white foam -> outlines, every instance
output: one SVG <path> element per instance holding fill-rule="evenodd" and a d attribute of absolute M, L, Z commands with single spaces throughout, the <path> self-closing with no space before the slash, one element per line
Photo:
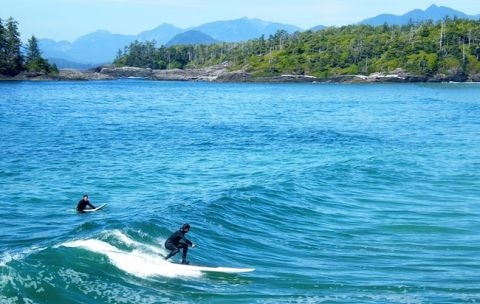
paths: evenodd
<path fill-rule="evenodd" d="M 123 243 L 131 247 L 138 248 L 145 250 L 150 251 L 154 253 L 164 255 L 164 256 L 168 253 L 165 249 L 158 247 L 138 242 L 130 238 L 122 232 L 119 230 L 112 230 L 114 231 L 109 231 L 105 233 L 116 238 Z M 161 240 L 158 242 L 163 244 L 164 240 Z"/>
<path fill-rule="evenodd" d="M 6 264 L 15 259 L 17 259 L 9 252 L 5 252 L 0 259 L 0 266 L 6 266 Z"/>
<path fill-rule="evenodd" d="M 154 276 L 177 277 L 181 276 L 190 277 L 197 277 L 201 276 L 201 271 L 197 269 L 176 264 L 174 264 L 164 260 L 162 256 L 161 256 L 146 252 L 140 249 L 136 249 L 132 251 L 124 251 L 103 241 L 95 239 L 87 239 L 85 240 L 78 240 L 62 244 L 62 246 L 67 247 L 82 248 L 92 252 L 98 253 L 107 256 L 113 265 L 122 270 L 133 275 L 146 278 Z"/>
<path fill-rule="evenodd" d="M 4 267 L 5 266 L 10 262 L 16 260 L 20 260 L 33 253 L 46 249 L 45 247 L 41 247 L 33 246 L 29 248 L 28 248 L 18 251 L 5 252 L 0 258 L 0 267 Z"/>
<path fill-rule="evenodd" d="M 112 231 L 107 231 L 106 234 L 109 235 L 110 235 L 116 238 L 127 245 L 131 246 L 136 244 L 136 242 L 135 241 L 131 239 L 119 230 L 114 230 Z"/>

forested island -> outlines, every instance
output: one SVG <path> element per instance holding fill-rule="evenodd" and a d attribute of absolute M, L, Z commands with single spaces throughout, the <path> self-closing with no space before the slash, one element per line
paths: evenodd
<path fill-rule="evenodd" d="M 35 80 L 104 80 L 134 77 L 156 80 L 210 81 L 227 82 L 422 82 L 469 81 L 480 82 L 480 20 L 454 19 L 446 18 L 439 22 L 430 21 L 399 26 L 385 24 L 380 26 L 354 25 L 327 28 L 317 31 L 310 31 L 291 33 L 282 30 L 268 37 L 263 36 L 249 41 L 232 43 L 219 43 L 207 45 L 180 45 L 155 47 L 155 41 L 141 42 L 136 41 L 119 51 L 112 65 L 99 67 L 88 71 L 60 70 L 41 56 L 37 40 L 34 36 L 30 38 L 26 47 L 22 46 L 17 23 L 12 17 L 5 21 L 0 20 L 0 79 Z"/>
<path fill-rule="evenodd" d="M 381 26 L 355 25 L 332 27 L 318 31 L 308 31 L 289 34 L 285 31 L 280 31 L 268 38 L 262 37 L 241 43 L 222 43 L 211 45 L 185 45 L 155 48 L 155 42 L 134 42 L 124 49 L 120 50 L 114 63 L 115 67 L 133 67 L 153 69 L 171 69 L 194 70 L 222 64 L 227 67 L 229 72 L 242 74 L 244 79 L 277 79 L 283 75 L 291 78 L 326 79 L 344 79 L 348 76 L 356 75 L 360 79 L 372 75 L 385 79 L 389 77 L 417 81 L 480 81 L 480 21 L 446 18 L 442 21 L 435 23 L 431 21 L 400 26 L 386 24 Z M 232 80 L 241 80 L 243 77 L 233 77 Z"/>
<path fill-rule="evenodd" d="M 42 75 L 51 76 L 58 75 L 58 70 L 55 64 L 49 64 L 49 62 L 41 56 L 37 38 L 33 36 L 29 39 L 25 51 L 23 48 L 18 27 L 18 22 L 11 18 L 4 21 L 0 19 L 0 78 L 4 78 L 15 77 L 22 73 L 24 78 Z"/>

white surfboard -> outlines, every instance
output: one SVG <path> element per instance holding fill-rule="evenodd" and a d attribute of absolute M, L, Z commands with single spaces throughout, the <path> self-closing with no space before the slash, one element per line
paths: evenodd
<path fill-rule="evenodd" d="M 228 273 L 241 273 L 252 272 L 256 270 L 253 268 L 240 268 L 220 267 L 209 267 L 205 266 L 187 265 L 179 264 L 179 266 L 187 268 L 191 270 L 198 271 L 207 272 Z"/>
<path fill-rule="evenodd" d="M 99 206 L 94 209 L 84 209 L 83 212 L 93 212 L 98 211 L 105 207 L 108 204 L 106 203 L 104 204 L 103 204 Z"/>

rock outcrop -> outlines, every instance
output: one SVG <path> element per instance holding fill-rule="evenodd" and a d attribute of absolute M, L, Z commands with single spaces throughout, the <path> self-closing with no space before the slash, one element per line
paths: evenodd
<path fill-rule="evenodd" d="M 193 81 L 216 82 L 266 82 L 277 83 L 281 82 L 298 83 L 378 83 L 391 82 L 406 83 L 429 82 L 480 82 L 480 74 L 468 76 L 457 71 L 447 74 L 438 74 L 430 77 L 411 74 L 401 69 L 386 73 L 379 72 L 368 75 L 346 75 L 334 76 L 327 78 L 321 78 L 309 75 L 301 75 L 287 74 L 275 76 L 256 76 L 244 70 L 229 71 L 228 64 L 222 64 L 204 68 L 192 69 L 180 69 L 158 70 L 146 68 L 105 66 L 99 67 L 91 70 L 81 71 L 70 69 L 61 70 L 57 75 L 48 75 L 40 73 L 24 72 L 14 77 L 4 77 L 0 79 L 5 80 L 36 80 L 41 81 L 52 80 L 75 81 L 100 80 L 111 80 L 125 78 L 139 78 L 152 80 L 169 81 Z"/>
<path fill-rule="evenodd" d="M 76 81 L 99 80 L 112 80 L 117 78 L 96 72 L 85 72 L 77 70 L 71 69 L 63 69 L 65 70 L 60 70 L 58 74 L 47 74 L 39 72 L 23 72 L 13 77 L 0 77 L 1 80 L 8 80 L 31 81 Z"/>
<path fill-rule="evenodd" d="M 157 70 L 146 68 L 124 67 L 119 67 L 107 66 L 100 69 L 100 74 L 106 75 L 117 78 L 142 78 L 156 80 L 183 81 L 215 81 L 220 78 L 229 73 L 225 65 L 218 65 L 210 67 L 197 69 L 179 69 Z"/>

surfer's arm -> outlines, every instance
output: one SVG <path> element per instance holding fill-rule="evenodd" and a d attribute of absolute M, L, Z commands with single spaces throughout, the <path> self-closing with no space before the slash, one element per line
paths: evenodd
<path fill-rule="evenodd" d="M 189 240 L 184 237 L 183 238 L 184 242 L 190 246 L 193 246 L 193 243 Z"/>
<path fill-rule="evenodd" d="M 89 206 L 93 209 L 97 208 L 91 204 L 89 200 L 87 203 L 88 207 Z"/>

